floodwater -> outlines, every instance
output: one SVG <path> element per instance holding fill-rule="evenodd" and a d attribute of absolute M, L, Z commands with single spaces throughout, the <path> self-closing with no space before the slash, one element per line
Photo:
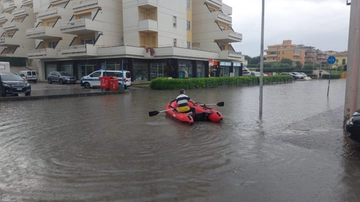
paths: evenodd
<path fill-rule="evenodd" d="M 224 115 L 224 121 L 220 123 L 199 122 L 192 125 L 183 124 L 167 117 L 162 113 L 152 117 L 147 116 L 149 111 L 164 109 L 166 103 L 177 96 L 178 90 L 161 91 L 131 88 L 129 93 L 118 95 L 10 102 L 0 103 L 0 201 L 202 201 L 360 201 L 360 173 L 360 144 L 348 139 L 342 129 L 345 89 L 345 80 L 331 80 L 329 96 L 327 98 L 328 80 L 312 80 L 285 84 L 264 86 L 263 118 L 259 121 L 259 87 L 224 87 L 205 89 L 187 90 L 187 94 L 197 102 L 210 104 L 225 101 L 225 107 L 214 107 Z"/>

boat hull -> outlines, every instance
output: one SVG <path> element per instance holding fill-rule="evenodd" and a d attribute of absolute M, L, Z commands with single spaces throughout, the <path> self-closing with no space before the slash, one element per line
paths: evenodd
<path fill-rule="evenodd" d="M 218 111 L 204 104 L 197 104 L 190 102 L 189 101 L 189 106 L 195 108 L 196 113 L 195 115 L 193 114 L 191 115 L 187 113 L 179 113 L 177 110 L 177 104 L 175 100 L 173 100 L 167 104 L 165 108 L 166 112 L 167 115 L 182 122 L 192 124 L 195 122 L 200 121 L 207 121 L 220 123 L 223 119 L 222 114 Z"/>

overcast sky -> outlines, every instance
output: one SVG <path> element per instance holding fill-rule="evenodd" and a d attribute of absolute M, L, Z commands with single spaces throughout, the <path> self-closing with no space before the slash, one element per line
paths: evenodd
<path fill-rule="evenodd" d="M 265 0 L 265 26 L 264 47 L 266 50 L 268 45 L 281 44 L 283 40 L 292 40 L 292 44 L 302 44 L 314 47 L 324 51 L 332 50 L 337 51 L 347 51 L 348 43 L 350 12 L 350 6 L 346 6 L 346 0 Z M 232 44 L 236 51 L 241 52 L 245 55 L 253 57 L 260 55 L 261 30 L 261 18 L 262 0 L 221 0 L 226 4 L 233 8 L 232 21 L 233 19 L 233 29 L 237 32 L 243 34 L 243 41 L 240 43 L 234 43 Z"/>

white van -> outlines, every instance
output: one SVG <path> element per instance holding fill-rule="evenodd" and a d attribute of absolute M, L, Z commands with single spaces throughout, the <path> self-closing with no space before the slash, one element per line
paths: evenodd
<path fill-rule="evenodd" d="M 35 83 L 37 82 L 38 78 L 37 72 L 33 70 L 23 70 L 19 72 L 18 75 L 19 75 L 24 78 L 25 78 L 25 80 L 34 82 Z"/>
<path fill-rule="evenodd" d="M 113 76 L 118 78 L 119 88 L 123 81 L 124 79 L 124 85 L 125 89 L 130 86 L 131 86 L 131 76 L 130 71 L 126 71 L 124 70 L 125 77 L 123 80 L 123 71 L 119 70 L 97 70 L 86 76 L 82 77 L 80 81 L 80 85 L 86 87 L 84 88 L 100 87 L 100 78 L 98 77 L 107 76 Z"/>

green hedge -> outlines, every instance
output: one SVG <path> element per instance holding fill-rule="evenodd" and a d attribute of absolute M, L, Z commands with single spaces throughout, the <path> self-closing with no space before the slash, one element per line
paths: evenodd
<path fill-rule="evenodd" d="M 323 74 L 321 78 L 324 79 L 329 79 L 329 75 L 330 77 L 330 79 L 340 79 L 341 77 L 341 75 L 337 75 Z"/>
<path fill-rule="evenodd" d="M 167 90 L 180 89 L 185 88 L 183 89 L 205 88 L 221 86 L 240 86 L 259 85 L 259 77 L 251 76 L 239 76 L 237 77 L 223 77 L 201 78 L 192 78 L 184 79 L 174 78 L 170 79 L 166 78 L 157 78 L 151 81 L 150 88 L 158 90 Z M 276 76 L 269 76 L 263 77 L 264 84 L 271 84 L 288 83 L 293 82 L 292 76 L 284 75 L 278 75 Z"/>

